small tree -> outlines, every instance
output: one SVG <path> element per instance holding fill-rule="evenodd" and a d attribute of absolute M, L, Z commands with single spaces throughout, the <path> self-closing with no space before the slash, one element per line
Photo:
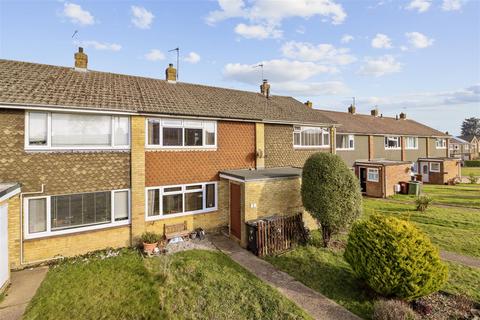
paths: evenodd
<path fill-rule="evenodd" d="M 336 155 L 328 153 L 315 153 L 305 163 L 302 174 L 302 183 L 301 190 L 303 205 L 308 212 L 314 217 L 321 226 L 323 241 L 323 245 L 327 248 L 331 235 L 343 229 L 347 229 L 362 212 L 362 198 L 358 180 L 354 174 L 346 165 L 340 157 Z"/>

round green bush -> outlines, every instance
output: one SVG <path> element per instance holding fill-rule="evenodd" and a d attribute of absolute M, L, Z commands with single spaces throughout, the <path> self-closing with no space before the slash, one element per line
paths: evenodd
<path fill-rule="evenodd" d="M 373 215 L 369 219 L 360 221 L 353 226 L 349 236 L 344 256 L 358 278 L 362 279 L 368 286 L 381 295 L 388 297 L 397 297 L 408 301 L 437 291 L 441 288 L 447 279 L 448 269 L 440 260 L 438 249 L 432 245 L 429 238 L 409 222 L 392 217 Z"/>
<path fill-rule="evenodd" d="M 362 198 L 359 183 L 354 173 L 350 170 L 339 156 L 329 153 L 316 153 L 309 157 L 305 163 L 302 174 L 302 183 L 301 190 L 303 206 L 320 224 L 322 228 L 322 234 L 325 246 L 327 245 L 331 234 L 347 228 L 352 224 L 355 219 L 359 217 L 362 211 Z"/>

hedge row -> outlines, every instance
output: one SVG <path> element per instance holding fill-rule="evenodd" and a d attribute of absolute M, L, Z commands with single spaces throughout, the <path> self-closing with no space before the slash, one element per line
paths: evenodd
<path fill-rule="evenodd" d="M 464 162 L 464 166 L 467 167 L 480 167 L 480 160 L 465 160 Z"/>

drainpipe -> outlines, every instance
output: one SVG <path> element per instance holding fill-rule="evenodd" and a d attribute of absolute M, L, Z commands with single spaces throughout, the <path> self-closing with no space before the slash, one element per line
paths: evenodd
<path fill-rule="evenodd" d="M 382 167 L 381 166 L 383 179 L 382 184 L 382 197 L 385 198 L 386 198 L 386 182 L 387 184 L 386 177 L 386 166 L 383 166 Z"/>
<path fill-rule="evenodd" d="M 23 210 L 24 196 L 26 195 L 30 195 L 43 194 L 44 192 L 44 184 L 41 184 L 41 189 L 40 191 L 30 192 L 24 192 L 20 193 L 20 242 L 21 240 L 20 249 L 20 265 L 24 265 L 26 263 L 24 262 L 23 249 L 24 244 L 23 233 L 24 228 L 23 221 Z"/>

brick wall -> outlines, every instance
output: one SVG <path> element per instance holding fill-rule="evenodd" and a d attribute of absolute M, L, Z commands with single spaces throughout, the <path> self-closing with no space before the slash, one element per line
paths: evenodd
<path fill-rule="evenodd" d="M 428 184 L 446 184 L 451 179 L 455 178 L 459 176 L 459 172 L 460 162 L 455 160 L 445 160 L 440 163 L 440 172 L 429 172 L 429 179 Z M 430 161 L 429 163 L 429 169 L 430 167 Z"/>
<path fill-rule="evenodd" d="M 231 122 L 219 121 L 217 125 L 217 151 L 146 151 L 145 158 L 146 186 L 158 186 L 199 182 L 214 181 L 219 181 L 218 172 L 222 170 L 233 169 L 255 168 L 255 124 L 251 123 Z"/>
<path fill-rule="evenodd" d="M 401 181 L 405 181 L 407 182 L 411 180 L 410 169 L 410 164 L 401 164 L 397 165 L 391 166 L 386 166 L 385 169 L 386 175 L 385 173 L 386 178 L 385 185 L 385 197 L 387 197 L 395 194 L 395 185 Z"/>
<path fill-rule="evenodd" d="M 285 167 L 289 166 L 298 167 L 302 167 L 310 155 L 319 152 L 331 152 L 331 148 L 305 149 L 295 149 L 293 146 L 293 125 L 265 124 L 265 167 L 269 168 L 274 167 Z"/>

